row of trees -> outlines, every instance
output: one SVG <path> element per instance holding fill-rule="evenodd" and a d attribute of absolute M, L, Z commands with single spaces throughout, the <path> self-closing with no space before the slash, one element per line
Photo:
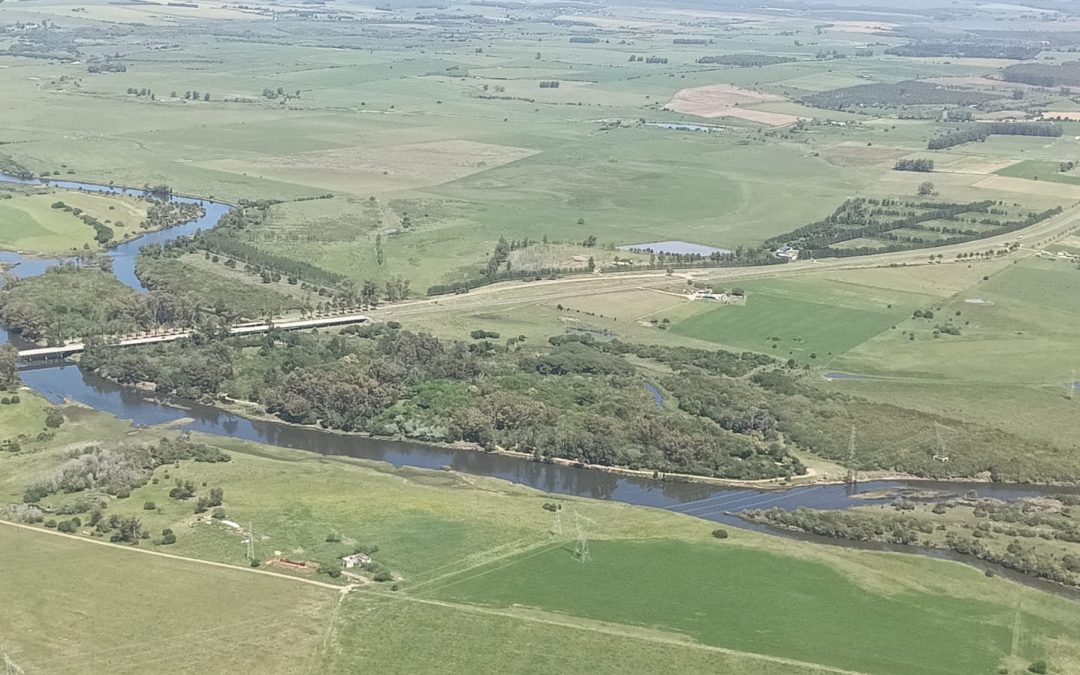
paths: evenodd
<path fill-rule="evenodd" d="M 1050 122 L 987 122 L 963 127 L 944 132 L 928 140 L 928 149 L 934 150 L 943 149 L 970 142 L 983 142 L 992 135 L 1032 136 L 1047 137 L 1060 137 L 1063 132 L 1061 126 Z"/>
<path fill-rule="evenodd" d="M 742 54 L 727 54 L 715 56 L 707 56 L 699 58 L 696 62 L 700 64 L 711 64 L 741 67 L 758 67 L 795 62 L 796 58 L 752 53 L 744 53 Z"/>

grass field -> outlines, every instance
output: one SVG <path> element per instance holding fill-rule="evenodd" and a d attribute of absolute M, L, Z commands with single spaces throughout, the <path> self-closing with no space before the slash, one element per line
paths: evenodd
<path fill-rule="evenodd" d="M 747 295 L 746 304 L 722 306 L 701 311 L 675 323 L 672 330 L 683 335 L 741 348 L 762 351 L 781 358 L 794 358 L 804 361 L 825 362 L 890 328 L 928 300 L 926 296 L 886 289 L 862 287 L 822 280 L 749 282 L 742 285 Z"/>
<path fill-rule="evenodd" d="M 701 643 L 755 651 L 871 673 L 921 672 L 930 673 L 990 672 L 1009 655 L 1016 618 L 1013 605 L 993 601 L 936 597 L 924 592 L 874 593 L 820 563 L 779 559 L 765 552 L 730 546 L 652 540 L 592 542 L 589 563 L 577 562 L 566 547 L 556 547 L 445 581 L 424 596 L 498 607 L 523 606 L 598 620 L 667 629 L 685 633 Z M 641 570 L 651 570 L 647 582 L 627 585 L 626 579 L 638 576 Z M 851 643 L 881 645 L 875 649 L 851 653 Z M 978 572 L 966 571 L 973 580 Z M 948 633 L 948 642 L 938 639 Z"/>
<path fill-rule="evenodd" d="M 1071 173 L 1060 171 L 1060 164 L 1049 161 L 1030 160 L 1017 163 L 995 171 L 997 175 L 1070 184 L 1076 185 L 1080 184 L 1080 177 Z"/>
<path fill-rule="evenodd" d="M 207 437 L 233 454 L 231 463 L 167 466 L 169 474 L 224 488 L 227 517 L 255 526 L 258 556 L 329 560 L 357 542 L 380 545 L 376 557 L 402 577 L 399 592 L 379 584 L 352 591 L 335 610 L 334 592 L 291 581 L 156 557 L 44 534 L 0 528 L 0 560 L 18 581 L 0 590 L 7 611 L 0 620 L 3 648 L 25 668 L 47 669 L 62 659 L 68 672 L 90 672 L 106 663 L 123 672 L 145 666 L 144 658 L 170 664 L 198 645 L 176 671 L 221 672 L 243 658 L 271 672 L 297 662 L 321 672 L 354 672 L 396 654 L 391 672 L 474 671 L 499 661 L 528 672 L 577 670 L 575 663 L 603 672 L 626 672 L 662 660 L 675 669 L 799 673 L 839 668 L 869 672 L 985 672 L 1003 664 L 1016 670 L 1040 657 L 1066 670 L 1080 659 L 1073 604 L 954 564 L 909 556 L 868 553 L 799 543 L 736 530 L 723 542 L 709 536 L 714 524 L 673 513 L 606 502 L 558 498 L 593 522 L 590 562 L 573 560 L 573 538 L 550 539 L 550 514 L 540 507 L 550 496 L 503 482 L 451 473 L 409 470 Z M 179 538 L 173 547 L 143 542 L 138 548 L 244 566 L 241 538 L 223 526 L 195 522 L 190 506 L 165 496 L 171 480 L 137 489 L 129 499 L 108 498 L 108 513 L 135 514 L 149 530 L 170 526 Z M 100 443 L 141 443 L 171 432 L 155 428 L 129 432 L 103 414 L 76 415 L 71 408 L 57 444 L 0 458 L 2 501 L 15 501 L 22 481 L 32 480 L 65 458 L 72 441 L 94 428 Z M 93 622 L 74 608 L 95 606 Z M 332 531 L 344 537 L 341 543 L 325 541 Z M 155 512 L 141 508 L 150 499 L 160 506 Z M 34 632 L 11 631 L 16 626 L 34 625 Z M 948 630 L 950 644 L 933 639 Z"/>
<path fill-rule="evenodd" d="M 100 248 L 94 240 L 95 230 L 70 213 L 50 207 L 54 202 L 61 201 L 86 213 L 113 228 L 117 241 L 141 232 L 138 226 L 146 218 L 146 206 L 133 198 L 100 195 L 60 190 L 23 190 L 13 193 L 12 198 L 0 200 L 0 221 L 4 225 L 0 230 L 0 247 L 22 251 L 46 253 L 66 252 L 82 249 L 84 245 L 94 249 Z"/>
<path fill-rule="evenodd" d="M 167 672 L 184 673 L 224 672 L 253 667 L 265 672 L 294 672 L 317 651 L 337 600 L 335 591 L 270 577 L 156 557 L 57 536 L 18 530 L 0 523 L 0 563 L 5 571 L 0 587 L 0 649 L 26 672 L 115 673 Z"/>
<path fill-rule="evenodd" d="M 1080 352 L 1073 337 L 1080 328 L 1080 273 L 1067 261 L 1031 259 L 1007 267 L 984 281 L 981 276 L 933 304 L 939 311 L 932 320 L 906 318 L 895 331 L 888 331 L 848 352 L 831 365 L 837 370 L 870 375 L 880 378 L 834 384 L 830 386 L 902 405 L 938 410 L 991 423 L 1023 434 L 1048 439 L 1068 448 L 1076 448 L 1070 420 L 1074 402 L 1065 397 L 1065 385 L 1080 366 Z M 948 318 L 960 326 L 961 335 L 933 338 L 933 327 Z"/>

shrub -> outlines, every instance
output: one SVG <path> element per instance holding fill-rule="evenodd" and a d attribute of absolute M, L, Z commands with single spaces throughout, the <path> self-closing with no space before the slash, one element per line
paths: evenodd
<path fill-rule="evenodd" d="M 717 528 L 719 529 L 713 530 L 712 534 L 715 538 L 720 539 L 726 539 L 729 535 L 728 531 L 722 528 Z"/>

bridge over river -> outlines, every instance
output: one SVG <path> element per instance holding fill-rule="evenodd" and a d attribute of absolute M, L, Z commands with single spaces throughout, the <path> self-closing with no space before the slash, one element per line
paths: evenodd
<path fill-rule="evenodd" d="M 274 330 L 299 330 L 365 323 L 370 320 L 365 314 L 344 314 L 308 319 L 280 320 L 275 319 L 264 322 L 246 323 L 229 328 L 229 335 L 247 335 L 264 333 Z M 32 361 L 62 358 L 84 351 L 86 347 L 85 341 L 75 341 L 62 346 L 24 349 L 17 352 L 22 361 Z M 193 331 L 177 331 L 163 334 L 124 338 L 107 342 L 110 347 L 126 347 L 171 342 L 191 338 Z"/>

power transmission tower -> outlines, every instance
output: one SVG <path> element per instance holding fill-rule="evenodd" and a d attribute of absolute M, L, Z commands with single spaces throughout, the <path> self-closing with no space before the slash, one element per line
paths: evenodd
<path fill-rule="evenodd" d="M 856 428 L 853 424 L 850 430 L 848 454 L 847 460 L 848 472 L 845 482 L 854 485 L 857 481 L 855 466 L 856 436 Z"/>
<path fill-rule="evenodd" d="M 596 524 L 586 517 L 579 514 L 575 508 L 575 525 L 577 537 L 574 553 L 574 558 L 580 562 L 587 562 L 591 558 L 589 549 L 588 528 L 582 524 Z"/>
<path fill-rule="evenodd" d="M 1070 375 L 1070 380 L 1066 383 L 1065 390 L 1065 397 L 1069 400 L 1073 400 L 1076 394 L 1078 384 L 1077 379 L 1076 370 L 1072 368 Z"/>
<path fill-rule="evenodd" d="M 561 517 L 561 504 L 556 506 L 550 531 L 552 536 L 556 537 L 561 536 L 562 532 Z"/>
<path fill-rule="evenodd" d="M 937 443 L 937 450 L 932 459 L 946 463 L 950 461 L 946 442 L 941 433 L 941 425 L 935 422 L 935 432 Z"/>
<path fill-rule="evenodd" d="M 3 656 L 5 668 L 5 675 L 24 675 L 23 669 L 16 664 L 9 656 L 6 652 Z"/>
<path fill-rule="evenodd" d="M 254 538 L 255 534 L 253 529 L 253 525 L 250 521 L 249 524 L 248 535 L 246 541 L 246 556 L 249 561 L 255 561 L 254 542 Z"/>

